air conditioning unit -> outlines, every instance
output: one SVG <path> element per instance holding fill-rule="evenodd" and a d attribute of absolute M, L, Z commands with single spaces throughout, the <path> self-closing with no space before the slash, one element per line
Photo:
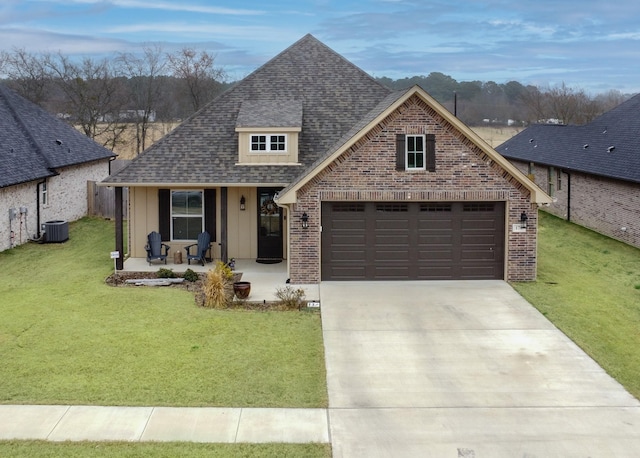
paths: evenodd
<path fill-rule="evenodd" d="M 67 241 L 69 238 L 69 227 L 67 221 L 59 220 L 55 220 L 53 221 L 48 221 L 42 224 L 42 229 L 44 233 L 44 239 L 45 243 L 61 243 Z"/>

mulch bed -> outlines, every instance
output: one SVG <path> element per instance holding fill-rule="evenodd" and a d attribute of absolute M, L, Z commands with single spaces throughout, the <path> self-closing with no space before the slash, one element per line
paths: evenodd
<path fill-rule="evenodd" d="M 144 286 L 135 285 L 134 283 L 126 283 L 127 280 L 142 279 L 154 279 L 159 278 L 157 272 L 126 272 L 122 271 L 111 275 L 105 279 L 105 283 L 110 286 L 119 287 L 132 287 L 139 288 Z M 282 305 L 276 301 L 270 302 L 264 301 L 239 300 L 235 297 L 226 308 L 228 309 L 241 310 L 280 311 L 293 309 Z M 197 306 L 204 307 L 204 299 L 203 286 L 206 273 L 198 273 L 199 280 L 194 282 L 186 280 L 180 283 L 172 284 L 168 286 L 145 286 L 148 287 L 154 287 L 177 288 L 189 291 L 194 294 L 194 300 Z M 236 275 L 235 281 L 240 281 L 241 277 L 241 273 Z"/>

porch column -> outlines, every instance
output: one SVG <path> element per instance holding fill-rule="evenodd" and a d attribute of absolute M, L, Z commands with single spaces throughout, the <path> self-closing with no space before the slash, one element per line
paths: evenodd
<path fill-rule="evenodd" d="M 121 254 L 116 260 L 116 270 L 123 270 L 124 256 L 123 226 L 123 187 L 115 187 L 115 249 Z"/>
<path fill-rule="evenodd" d="M 221 261 L 226 264 L 228 261 L 228 187 L 221 187 L 220 200 L 221 203 L 220 208 L 221 230 L 221 239 L 220 243 L 221 247 Z"/>

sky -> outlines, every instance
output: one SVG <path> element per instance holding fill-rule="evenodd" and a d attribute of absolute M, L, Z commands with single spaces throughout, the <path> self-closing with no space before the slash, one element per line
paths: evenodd
<path fill-rule="evenodd" d="M 640 2 L 636 0 L 605 1 L 601 0 L 370 0 L 273 0 L 269 1 L 189 0 L 2 0 L 0 6 L 0 51 L 20 49 L 33 53 L 58 52 L 71 57 L 108 57 L 120 52 L 139 52 L 144 46 L 157 45 L 169 53 L 187 47 L 206 51 L 216 57 L 216 64 L 225 70 L 230 81 L 241 79 L 298 40 L 309 33 L 373 76 L 396 79 L 440 72 L 462 81 L 494 81 L 499 84 L 513 81 L 543 87 L 555 87 L 562 84 L 594 95 L 612 90 L 628 93 L 640 92 Z"/>

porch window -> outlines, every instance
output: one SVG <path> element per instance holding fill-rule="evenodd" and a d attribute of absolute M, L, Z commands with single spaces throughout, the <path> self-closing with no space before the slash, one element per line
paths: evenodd
<path fill-rule="evenodd" d="M 251 152 L 287 152 L 287 136 L 284 134 L 262 134 L 260 135 L 251 135 L 250 148 Z"/>
<path fill-rule="evenodd" d="M 171 192 L 171 240 L 193 240 L 197 239 L 199 233 L 203 232 L 204 228 L 204 218 L 203 191 L 199 190 L 177 190 Z"/>

